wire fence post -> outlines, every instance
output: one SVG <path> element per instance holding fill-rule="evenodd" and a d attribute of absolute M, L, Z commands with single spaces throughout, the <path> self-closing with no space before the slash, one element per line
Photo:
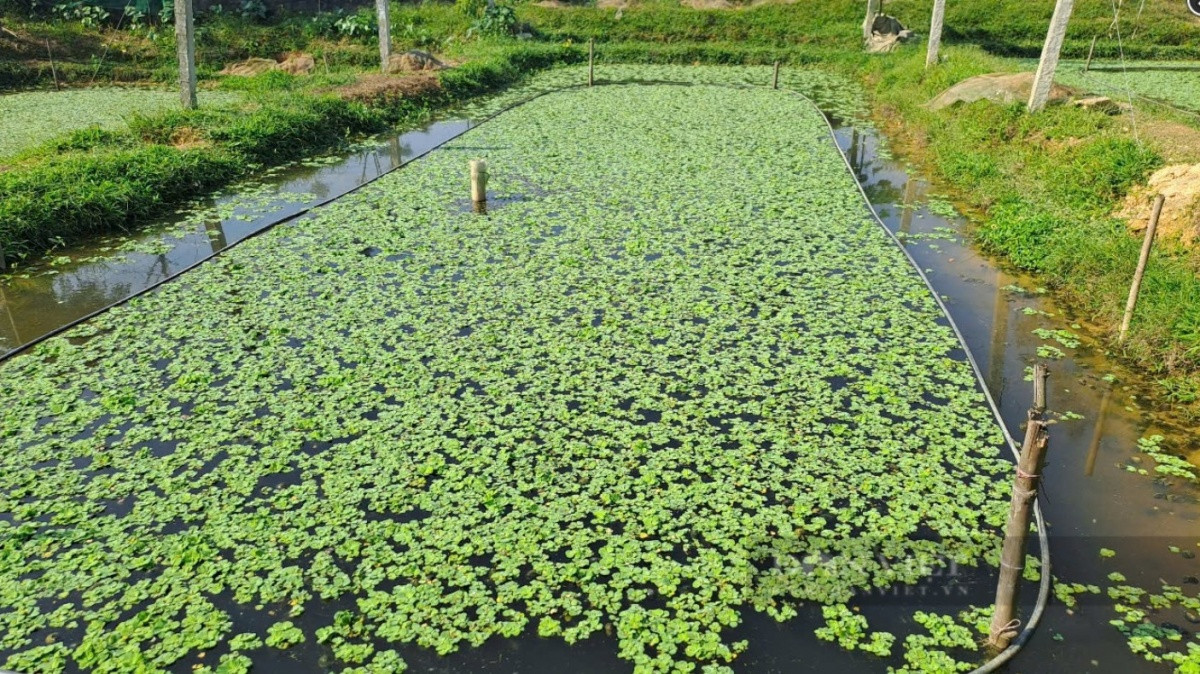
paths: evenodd
<path fill-rule="evenodd" d="M 944 22 L 945 0 L 934 0 L 925 67 L 927 70 L 937 64 L 941 38 Z"/>
<path fill-rule="evenodd" d="M 1034 402 L 1028 413 L 1026 432 L 1017 464 L 1009 513 L 1006 525 L 993 615 L 989 631 L 988 645 L 997 650 L 1003 650 L 1018 632 L 1019 622 L 1015 617 L 1015 599 L 1024 564 L 1026 542 L 1029 532 L 1029 519 L 1033 504 L 1037 496 L 1039 480 L 1048 440 L 1048 436 L 1043 418 L 1046 407 L 1046 382 L 1048 371 L 1044 364 L 1038 363 L 1034 369 Z"/>
<path fill-rule="evenodd" d="M 774 63 L 773 71 L 773 75 L 772 88 L 777 90 L 779 87 L 780 65 L 780 61 L 776 60 Z"/>
<path fill-rule="evenodd" d="M 1033 82 L 1027 107 L 1028 112 L 1033 113 L 1042 110 L 1045 106 L 1049 96 L 1073 6 L 1074 0 L 1057 0 Z"/>
<path fill-rule="evenodd" d="M 593 86 L 594 80 L 594 38 L 590 38 L 588 48 L 588 85 L 589 87 Z"/>
<path fill-rule="evenodd" d="M 1155 198 L 1151 217 L 1145 235 L 1138 262 L 1131 285 L 1123 317 L 1118 336 L 1118 344 L 1124 344 L 1131 322 L 1155 237 L 1156 231 L 1163 206 L 1166 198 L 1160 194 Z"/>
<path fill-rule="evenodd" d="M 389 0 L 376 0 L 376 10 L 377 16 L 379 48 L 381 63 L 381 71 L 387 73 L 389 69 L 391 53 L 390 31 Z"/>
<path fill-rule="evenodd" d="M 1085 74 L 1089 71 L 1095 47 L 1098 39 L 1098 35 L 1095 35 L 1092 40 L 1089 49 L 1085 62 L 1083 70 Z"/>

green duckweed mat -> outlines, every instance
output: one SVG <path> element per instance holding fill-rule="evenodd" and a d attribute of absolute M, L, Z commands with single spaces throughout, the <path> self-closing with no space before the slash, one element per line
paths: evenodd
<path fill-rule="evenodd" d="M 993 562 L 1007 502 L 1002 434 L 939 307 L 905 257 L 872 219 L 816 108 L 791 92 L 711 86 L 615 85 L 545 94 L 473 130 L 440 150 L 306 217 L 249 240 L 196 270 L 0 365 L 0 662 L 24 671 L 244 670 L 265 652 L 320 642 L 328 668 L 392 673 L 405 667 L 397 649 L 423 647 L 445 653 L 502 637 L 578 640 L 610 630 L 623 657 L 640 671 L 722 670 L 746 647 L 728 635 L 751 607 L 786 621 L 803 601 L 840 605 L 860 589 L 917 581 L 939 564 Z M 490 161 L 490 213 L 477 216 L 468 201 L 467 161 L 478 156 Z"/>

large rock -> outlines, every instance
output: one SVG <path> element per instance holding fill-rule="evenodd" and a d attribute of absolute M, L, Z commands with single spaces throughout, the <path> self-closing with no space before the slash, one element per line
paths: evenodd
<path fill-rule="evenodd" d="M 1034 74 L 1029 72 L 1021 73 L 995 73 L 976 76 L 960 82 L 938 95 L 927 104 L 930 109 L 939 110 L 958 103 L 970 103 L 981 100 L 988 100 L 1004 104 L 1027 101 L 1031 91 Z M 1069 100 L 1073 91 L 1055 83 L 1051 89 L 1048 100 L 1051 103 L 1060 103 Z"/>
<path fill-rule="evenodd" d="M 388 73 L 416 72 L 445 69 L 446 65 L 429 53 L 418 50 L 412 50 L 399 54 L 395 54 L 390 57 L 387 70 Z"/>
<path fill-rule="evenodd" d="M 250 58 L 245 60 L 229 64 L 218 73 L 222 75 L 245 76 L 252 76 L 277 69 L 278 64 L 274 59 L 254 58 Z"/>
<path fill-rule="evenodd" d="M 1148 225 L 1155 196 L 1161 193 L 1165 198 L 1164 206 L 1160 217 L 1157 235 L 1170 238 L 1177 238 L 1182 244 L 1191 246 L 1200 241 L 1200 165 L 1175 164 L 1164 167 L 1151 175 L 1146 186 L 1131 191 L 1117 216 L 1126 219 L 1131 229 L 1143 232 Z"/>

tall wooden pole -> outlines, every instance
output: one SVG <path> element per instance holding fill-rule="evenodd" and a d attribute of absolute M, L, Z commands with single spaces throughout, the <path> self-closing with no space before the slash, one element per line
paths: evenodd
<path fill-rule="evenodd" d="M 875 19 L 881 13 L 881 4 L 882 0 L 868 0 L 867 7 L 867 13 L 863 25 L 863 38 L 864 42 L 869 41 L 872 36 L 872 29 Z"/>
<path fill-rule="evenodd" d="M 390 34 L 389 0 L 376 0 L 379 45 L 381 62 L 381 70 L 386 73 L 388 70 L 391 53 Z"/>
<path fill-rule="evenodd" d="M 588 48 L 588 85 L 589 87 L 593 86 L 594 80 L 594 38 L 589 39 Z"/>
<path fill-rule="evenodd" d="M 1128 297 L 1122 322 L 1118 336 L 1118 343 L 1123 344 L 1128 332 L 1139 295 L 1141 285 L 1153 244 L 1158 223 L 1165 200 L 1164 196 L 1160 194 L 1155 200 L 1150 221 L 1146 231 L 1144 240 Z"/>
<path fill-rule="evenodd" d="M 934 0 L 925 67 L 927 69 L 937 64 L 944 19 L 945 7 L 945 0 Z"/>
<path fill-rule="evenodd" d="M 988 646 L 1003 650 L 1016 634 L 1018 622 L 1015 618 L 1015 604 L 1017 587 L 1022 574 L 1027 536 L 1029 532 L 1029 518 L 1036 495 L 1048 438 L 1042 417 L 1046 406 L 1046 379 L 1048 372 L 1044 365 L 1039 363 L 1034 369 L 1034 403 L 1028 414 L 1026 433 L 1018 461 L 1000 561 L 1000 570 L 993 615 L 989 631 Z"/>
<path fill-rule="evenodd" d="M 175 32 L 179 65 L 179 81 L 181 96 L 181 103 L 185 109 L 194 109 L 197 105 L 197 78 L 195 68 L 195 33 L 192 0 L 174 0 L 173 7 L 175 23 Z"/>
<path fill-rule="evenodd" d="M 1038 112 L 1045 107 L 1050 92 L 1072 9 L 1074 0 L 1057 0 L 1056 4 L 1032 86 L 1027 108 L 1029 113 Z"/>

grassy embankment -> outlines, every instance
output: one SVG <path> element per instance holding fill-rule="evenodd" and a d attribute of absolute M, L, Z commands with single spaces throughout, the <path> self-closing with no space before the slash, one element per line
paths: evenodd
<path fill-rule="evenodd" d="M 332 41 L 293 20 L 264 31 L 239 31 L 235 20 L 218 21 L 201 34 L 201 59 L 207 75 L 228 60 L 307 48 L 333 70 L 304 80 L 274 76 L 241 81 L 228 77 L 220 86 L 242 88 L 266 102 L 253 114 L 175 113 L 133 123 L 130 134 L 117 134 L 77 150 L 71 143 L 47 148 L 30 169 L 0 174 L 0 187 L 22 175 L 36 184 L 86 182 L 76 189 L 95 189 L 102 204 L 115 192 L 110 184 L 78 180 L 81 175 L 112 175 L 120 185 L 130 167 L 153 167 L 149 176 L 102 217 L 118 225 L 141 216 L 145 197 L 159 172 L 197 176 L 195 181 L 169 184 L 176 191 L 154 189 L 162 203 L 203 188 L 208 176 L 236 175 L 251 163 L 278 161 L 281 147 L 298 153 L 329 137 L 413 118 L 434 106 L 515 81 L 523 71 L 581 57 L 578 43 L 596 37 L 601 61 L 756 63 L 818 64 L 861 81 L 872 101 L 877 119 L 914 159 L 932 171 L 961 201 L 981 213 L 980 241 L 1018 266 L 1039 274 L 1081 313 L 1108 331 L 1117 323 L 1139 244 L 1111 214 L 1128 189 L 1163 161 L 1159 147 L 1134 140 L 1124 120 L 1071 108 L 1053 108 L 1033 117 L 1017 106 L 979 104 L 931 113 L 921 105 L 947 86 L 978 73 L 1018 69 L 1018 62 L 993 55 L 1036 55 L 1053 1 L 952 4 L 948 11 L 945 62 L 926 74 L 921 44 L 886 56 L 866 57 L 858 49 L 859 4 L 850 0 L 759 7 L 732 11 L 697 11 L 657 0 L 617 12 L 590 7 L 556 8 L 522 5 L 518 14 L 536 30 L 538 41 L 489 43 L 463 39 L 468 23 L 448 5 L 407 6 L 399 11 L 397 47 L 420 46 L 466 61 L 466 66 L 442 74 L 439 92 L 372 105 L 314 95 L 323 79 L 345 82 L 355 67 L 370 67 L 375 52 L 369 37 Z M 1167 399 L 1183 407 L 1196 403 L 1200 390 L 1200 288 L 1197 257 L 1166 244 L 1155 253 L 1132 334 L 1121 354 L 1159 379 Z M 1162 59 L 1196 54 L 1200 31 L 1181 3 L 1150 0 L 1140 17 L 1129 11 L 1121 21 L 1125 56 Z M 1064 55 L 1083 57 L 1093 36 L 1100 34 L 1096 54 L 1110 59 L 1116 52 L 1110 7 L 1088 2 L 1076 9 Z M 918 30 L 927 22 L 927 2 L 892 0 L 887 9 Z M 198 128 L 210 146 L 181 151 L 168 143 L 181 128 Z M 146 72 L 170 74 L 170 50 L 165 43 L 156 57 L 138 56 Z M 79 220 L 96 210 L 73 198 L 61 211 Z M 954 42 L 983 44 L 991 52 Z"/>

